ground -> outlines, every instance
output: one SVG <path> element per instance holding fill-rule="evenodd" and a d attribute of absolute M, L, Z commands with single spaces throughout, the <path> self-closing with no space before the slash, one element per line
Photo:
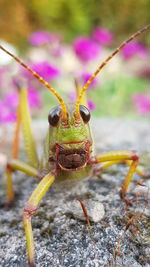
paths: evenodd
<path fill-rule="evenodd" d="M 135 175 L 129 191 L 128 198 L 132 199 L 131 206 L 126 207 L 120 199 L 119 193 L 121 184 L 128 168 L 121 165 L 117 165 L 103 173 L 100 178 L 94 177 L 84 179 L 76 184 L 61 186 L 56 185 L 51 188 L 42 201 L 36 215 L 33 219 L 33 227 L 36 251 L 36 259 L 37 267 L 47 267 L 51 266 L 60 267 L 77 267 L 82 266 L 91 267 L 101 266 L 146 267 L 150 266 L 150 219 L 149 192 L 150 180 L 141 180 L 141 178 Z M 5 198 L 4 175 L 4 169 L 0 168 L 1 174 L 0 185 L 1 189 L 0 196 L 0 222 L 1 226 L 0 231 L 0 266 L 5 267 L 23 267 L 27 266 L 27 262 L 25 242 L 22 220 L 22 211 L 25 203 L 34 189 L 37 183 L 35 179 L 26 176 L 20 173 L 16 174 L 14 180 L 16 195 L 16 201 L 11 209 L 7 209 L 4 205 Z M 149 122 L 145 122 L 121 119 L 113 119 L 94 119 L 92 124 L 94 132 L 95 145 L 97 153 L 104 151 L 123 149 L 134 149 L 138 150 L 141 158 L 140 162 L 144 169 L 148 168 L 150 157 L 149 153 L 150 145 L 150 131 Z M 90 213 L 100 205 L 103 210 L 96 214 L 98 218 L 103 217 L 99 222 L 91 222 L 93 234 L 91 238 L 86 221 L 83 220 L 80 206 L 78 204 L 77 198 L 82 199 Z M 38 143 L 40 142 L 45 130 L 47 123 L 46 121 L 38 121 L 34 123 L 34 129 Z M 1 137 L 5 132 L 5 139 L 7 145 L 10 140 L 12 135 L 11 126 L 0 131 Z M 138 181 L 148 186 L 137 186 L 136 181 Z M 133 221 L 125 233 L 125 228 L 131 220 Z M 8 148 L 3 145 L 1 152 Z M 117 247 L 120 239 L 120 249 Z M 95 216 L 90 214 L 94 221 Z M 104 214 L 98 214 L 103 213 L 104 206 Z"/>

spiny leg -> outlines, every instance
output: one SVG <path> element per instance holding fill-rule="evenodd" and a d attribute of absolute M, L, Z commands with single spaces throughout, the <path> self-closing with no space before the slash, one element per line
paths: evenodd
<path fill-rule="evenodd" d="M 131 163 L 129 167 L 129 170 L 126 176 L 123 184 L 121 189 L 121 193 L 120 194 L 122 199 L 125 200 L 126 193 L 131 180 L 133 175 L 135 172 L 138 162 L 139 157 L 138 156 L 136 151 L 135 151 L 119 150 L 121 151 L 116 151 L 103 153 L 96 157 L 97 158 L 93 161 L 94 165 L 95 163 L 112 162 L 118 163 L 118 161 L 122 161 L 126 160 L 127 161 L 131 161 Z"/>
<path fill-rule="evenodd" d="M 12 168 L 7 164 L 5 173 L 6 179 L 6 201 L 7 205 L 11 205 L 12 201 L 13 202 L 15 195 L 13 187 L 12 174 Z"/>
<path fill-rule="evenodd" d="M 16 159 L 18 157 L 19 139 L 20 128 L 21 120 L 21 115 L 20 104 L 20 100 L 17 109 L 17 119 L 15 127 L 15 131 L 13 140 L 12 145 L 12 150 L 11 154 L 12 158 Z M 11 203 L 12 202 L 14 198 L 14 194 L 12 178 L 12 170 L 8 163 L 6 166 L 6 195 L 7 203 Z M 19 97 L 20 99 L 20 96 Z"/>
<path fill-rule="evenodd" d="M 112 166 L 116 164 L 125 164 L 129 166 L 133 163 L 132 162 L 131 160 L 113 160 L 115 161 L 102 162 L 100 166 L 96 171 L 97 172 L 101 171 L 102 170 Z M 136 173 L 140 176 L 144 178 L 147 178 L 148 176 L 141 168 L 137 166 L 135 170 Z"/>
<path fill-rule="evenodd" d="M 6 186 L 7 184 L 6 193 L 6 200 L 8 205 L 10 205 L 12 202 L 14 198 L 14 193 L 12 179 L 12 172 L 16 170 L 22 171 L 23 172 L 30 176 L 32 176 L 40 179 L 40 175 L 37 169 L 33 167 L 28 164 L 21 161 L 17 159 L 12 159 L 7 163 L 6 170 Z"/>
<path fill-rule="evenodd" d="M 83 211 L 84 215 L 88 225 L 88 228 L 92 238 L 93 238 L 93 234 L 91 226 L 89 217 L 85 206 L 82 200 L 78 199 L 77 199 L 79 202 Z"/>
<path fill-rule="evenodd" d="M 12 152 L 11 157 L 14 158 L 18 158 L 19 150 L 19 136 L 20 132 L 21 120 L 21 108 L 20 97 L 20 93 L 19 96 L 19 101 L 17 109 L 17 119 L 15 127 L 14 136 L 14 138 L 12 144 Z"/>
<path fill-rule="evenodd" d="M 20 100 L 21 106 L 21 119 L 23 134 L 24 138 L 25 150 L 27 155 L 28 163 L 32 166 L 36 168 L 38 165 L 38 159 L 35 142 L 34 140 L 32 131 L 31 126 L 31 117 L 28 103 L 27 96 L 27 89 L 25 88 L 21 88 L 20 90 L 20 94 L 21 102 Z"/>
<path fill-rule="evenodd" d="M 17 118 L 15 132 L 13 141 L 12 146 L 12 151 L 11 155 L 13 159 L 18 159 L 19 143 L 20 125 L 21 127 L 22 125 L 24 138 L 25 148 L 29 164 L 34 167 L 37 167 L 38 163 L 38 160 L 34 141 L 31 128 L 31 122 L 29 109 L 27 97 L 27 89 L 25 88 L 21 88 L 19 87 L 18 91 L 19 101 L 17 109 Z M 8 161 L 8 163 L 6 166 L 6 177 L 7 203 L 10 204 L 14 199 L 14 194 L 12 178 L 12 168 Z"/>
<path fill-rule="evenodd" d="M 24 209 L 23 216 L 24 228 L 25 230 L 27 247 L 28 255 L 29 266 L 35 266 L 34 262 L 35 254 L 34 244 L 32 228 L 31 219 L 32 216 L 35 215 L 37 207 L 40 201 L 43 197 L 55 179 L 54 175 L 53 175 L 49 173 L 44 177 L 33 192 L 26 205 Z"/>
<path fill-rule="evenodd" d="M 136 173 L 140 176 L 144 178 L 149 178 L 150 176 L 150 174 L 145 172 L 139 167 L 137 166 L 135 170 Z M 133 163 L 129 160 L 125 160 L 123 163 L 127 164 L 129 166 Z"/>

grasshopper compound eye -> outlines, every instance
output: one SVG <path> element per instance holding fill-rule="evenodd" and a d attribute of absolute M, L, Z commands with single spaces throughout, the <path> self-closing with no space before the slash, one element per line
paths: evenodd
<path fill-rule="evenodd" d="M 87 107 L 86 107 L 82 105 L 81 104 L 79 108 L 80 110 L 80 114 L 84 122 L 84 123 L 88 123 L 90 119 L 90 113 Z"/>
<path fill-rule="evenodd" d="M 54 107 L 50 112 L 48 116 L 48 121 L 50 125 L 50 126 L 55 127 L 56 127 L 59 121 L 60 117 L 60 110 L 61 112 L 60 107 Z"/>

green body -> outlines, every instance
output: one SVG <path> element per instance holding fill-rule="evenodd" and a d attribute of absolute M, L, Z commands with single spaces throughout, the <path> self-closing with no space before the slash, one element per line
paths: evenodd
<path fill-rule="evenodd" d="M 90 126 L 89 123 L 85 124 L 82 120 L 80 125 L 77 128 L 74 123 L 74 118 L 73 114 L 74 110 L 74 104 L 68 104 L 67 107 L 68 114 L 69 128 L 64 128 L 61 123 L 61 120 L 58 124 L 57 127 L 49 127 L 49 128 L 45 141 L 43 159 L 42 157 L 42 162 L 41 169 L 47 172 L 49 172 L 53 166 L 53 165 L 49 160 L 50 157 L 54 158 L 56 161 L 56 157 L 55 144 L 62 144 L 64 149 L 80 149 L 84 146 L 87 139 L 90 143 L 89 155 L 91 159 L 93 152 L 93 143 L 92 139 Z M 88 163 L 82 168 L 71 170 L 63 170 L 59 168 L 57 170 L 57 180 L 68 179 L 82 178 L 86 177 L 90 175 L 92 169 L 91 164 Z M 80 143 L 73 143 L 70 142 L 82 142 Z M 66 143 L 70 143 L 72 144 L 64 144 Z"/>

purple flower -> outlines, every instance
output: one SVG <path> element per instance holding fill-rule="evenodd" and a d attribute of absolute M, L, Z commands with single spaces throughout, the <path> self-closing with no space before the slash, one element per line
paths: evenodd
<path fill-rule="evenodd" d="M 61 47 L 60 45 L 56 47 L 55 46 L 52 52 L 52 54 L 55 58 L 56 57 L 60 58 L 63 54 L 63 47 Z"/>
<path fill-rule="evenodd" d="M 40 107 L 41 105 L 41 100 L 39 92 L 34 88 L 33 89 L 32 87 L 28 89 L 28 98 L 29 104 L 31 108 L 34 107 L 38 107 L 36 106 Z M 14 108 L 16 108 L 18 104 L 18 93 L 14 92 L 12 93 L 10 93 L 6 94 L 4 100 L 1 102 L 7 106 L 11 107 L 11 109 Z"/>
<path fill-rule="evenodd" d="M 71 92 L 68 94 L 68 98 L 73 102 L 75 102 L 77 99 L 77 94 L 75 92 Z"/>
<path fill-rule="evenodd" d="M 135 40 L 136 41 L 133 41 L 125 46 L 122 50 L 123 57 L 126 59 L 129 59 L 136 55 L 140 57 L 141 58 L 142 58 L 146 57 L 147 53 L 147 50 L 145 46 L 141 43 Z"/>
<path fill-rule="evenodd" d="M 6 94 L 4 99 L 0 101 L 0 122 L 4 123 L 13 122 L 15 121 L 17 117 L 16 113 L 16 109 L 18 104 L 18 94 L 15 92 Z M 29 104 L 31 108 L 40 107 L 41 107 L 41 99 L 39 93 L 36 89 L 32 88 L 29 88 L 28 91 L 28 98 Z"/>
<path fill-rule="evenodd" d="M 11 107 L 7 105 L 8 104 L 2 102 L 1 100 L 0 102 L 0 122 L 5 123 L 10 122 L 14 122 L 16 119 L 16 114 L 14 109 L 11 109 Z"/>
<path fill-rule="evenodd" d="M 96 58 L 100 54 L 101 50 L 98 44 L 94 41 L 86 37 L 79 37 L 74 41 L 73 46 L 74 51 L 79 59 L 84 62 L 86 62 Z"/>
<path fill-rule="evenodd" d="M 29 104 L 31 108 L 37 107 L 41 107 L 42 102 L 41 104 L 41 98 L 39 93 L 38 90 L 37 90 L 34 88 L 29 88 L 28 91 L 28 98 Z"/>
<path fill-rule="evenodd" d="M 47 61 L 43 61 L 43 62 L 34 63 L 30 64 L 30 68 L 35 71 L 43 78 L 46 80 L 51 80 L 57 78 L 60 74 L 59 70 L 53 66 L 48 63 Z M 26 70 L 21 67 L 23 74 L 28 78 L 33 78 L 33 76 L 30 72 Z"/>
<path fill-rule="evenodd" d="M 150 113 L 150 94 L 148 94 L 136 93 L 138 94 L 134 94 L 132 98 L 133 102 L 136 106 L 137 108 L 137 112 L 142 115 L 144 115 Z"/>
<path fill-rule="evenodd" d="M 95 109 L 95 103 L 91 100 L 89 100 L 87 104 L 88 104 L 88 107 L 91 111 Z"/>
<path fill-rule="evenodd" d="M 68 94 L 69 99 L 73 102 L 75 102 L 77 99 L 77 94 L 74 92 L 72 92 Z M 87 105 L 90 110 L 94 110 L 95 108 L 95 104 L 92 100 L 88 100 L 87 103 Z"/>
<path fill-rule="evenodd" d="M 91 77 L 93 75 L 89 73 L 83 73 L 81 76 L 83 80 L 84 85 Z M 95 78 L 91 83 L 89 86 L 89 88 L 94 87 L 97 85 L 97 79 Z"/>
<path fill-rule="evenodd" d="M 37 32 L 33 32 L 29 38 L 29 43 L 34 46 L 38 46 L 42 45 L 46 43 L 50 43 L 59 42 L 60 40 L 60 38 L 58 36 L 47 31 L 35 31 Z"/>
<path fill-rule="evenodd" d="M 11 108 L 16 108 L 18 104 L 18 94 L 15 92 L 11 93 L 6 94 L 4 99 L 3 102 L 7 107 L 8 104 L 9 108 L 11 105 Z"/>
<path fill-rule="evenodd" d="M 113 40 L 113 34 L 111 32 L 104 28 L 95 28 L 93 32 L 93 36 L 94 40 L 98 42 L 98 43 L 102 45 L 106 45 L 106 46 L 111 44 Z"/>

